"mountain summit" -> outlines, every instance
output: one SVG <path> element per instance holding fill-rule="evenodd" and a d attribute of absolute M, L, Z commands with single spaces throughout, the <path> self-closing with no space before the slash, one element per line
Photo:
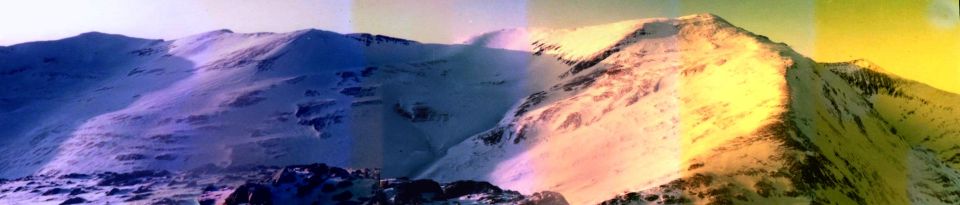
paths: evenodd
<path fill-rule="evenodd" d="M 796 53 L 790 47 L 737 27 L 713 14 L 701 14 L 674 18 L 645 19 L 572 29 L 511 29 L 482 34 L 461 45 L 428 44 L 373 34 L 340 34 L 317 30 L 277 33 L 210 32 L 170 41 L 141 39 L 108 35 L 0 47 L 0 116 L 0 144 L 0 176 L 57 175 L 110 171 L 224 169 L 262 165 L 280 166 L 321 162 L 342 167 L 379 168 L 383 177 L 408 177 L 441 181 L 480 180 L 527 195 L 544 191 L 560 192 L 571 204 L 611 203 L 616 204 L 692 203 L 699 204 L 956 204 L 960 199 L 960 129 L 950 125 L 960 123 L 960 96 L 893 75 L 864 60 L 822 64 Z"/>

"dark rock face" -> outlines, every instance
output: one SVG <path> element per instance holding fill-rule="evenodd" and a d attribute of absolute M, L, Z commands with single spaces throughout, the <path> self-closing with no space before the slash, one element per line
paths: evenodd
<path fill-rule="evenodd" d="M 394 111 L 403 117 L 408 119 L 413 122 L 419 122 L 430 121 L 441 115 L 428 106 L 424 104 L 420 103 L 414 103 L 410 108 L 406 108 L 398 103 L 394 105 Z"/>
<path fill-rule="evenodd" d="M 148 186 L 140 186 L 132 192 L 131 193 L 139 194 L 142 193 L 148 193 L 152 191 L 150 187 Z"/>
<path fill-rule="evenodd" d="M 216 202 L 216 200 L 212 199 L 201 199 L 200 201 L 199 199 L 199 204 L 202 205 L 214 205 Z"/>
<path fill-rule="evenodd" d="M 257 184 L 249 183 L 240 186 L 232 193 L 227 197 L 224 204 L 227 205 L 239 205 L 243 204 L 258 205 L 269 205 L 273 204 L 271 191 L 269 187 Z"/>
<path fill-rule="evenodd" d="M 277 172 L 272 179 L 273 185 L 277 185 L 285 183 L 290 183 L 296 181 L 296 177 L 294 173 L 291 173 L 291 171 L 285 168 Z"/>
<path fill-rule="evenodd" d="M 136 171 L 128 173 L 102 173 L 86 175 L 76 174 L 57 176 L 31 176 L 0 183 L 0 204 L 4 204 L 11 194 L 18 197 L 29 196 L 44 196 L 48 200 L 66 200 L 62 204 L 105 204 L 119 201 L 123 204 L 215 204 L 236 205 L 240 204 L 259 205 L 282 204 L 378 204 L 382 205 L 405 204 L 526 204 L 566 204 L 561 195 L 550 192 L 538 193 L 532 196 L 524 196 L 515 191 L 505 190 L 486 182 L 476 181 L 461 181 L 442 183 L 427 179 L 410 180 L 406 178 L 382 179 L 378 169 L 347 169 L 320 164 L 279 167 L 254 166 L 241 168 L 217 169 L 210 168 L 174 173 L 163 171 Z M 88 199 L 84 198 L 92 195 L 99 197 Z M 22 185 L 10 186 L 11 182 Z"/>
<path fill-rule="evenodd" d="M 373 96 L 376 94 L 376 88 L 374 87 L 367 88 L 365 87 L 349 87 L 341 90 L 340 93 L 346 95 L 358 98 Z"/>
<path fill-rule="evenodd" d="M 350 200 L 353 196 L 352 192 L 346 191 L 339 194 L 334 195 L 332 198 L 334 201 L 345 201 Z"/>
<path fill-rule="evenodd" d="M 443 195 L 443 191 L 439 183 L 431 180 L 421 179 L 422 180 L 417 180 L 407 183 L 400 184 L 396 189 L 396 202 L 403 204 L 412 204 L 426 202 L 441 198 Z"/>
<path fill-rule="evenodd" d="M 334 105 L 336 101 L 326 100 L 321 101 L 313 101 L 305 103 L 298 104 L 297 111 L 293 114 L 297 117 L 308 117 L 322 113 L 325 109 L 330 107 Z"/>
<path fill-rule="evenodd" d="M 154 200 L 149 204 L 154 205 L 176 205 L 195 204 L 194 200 L 176 200 L 168 198 L 162 198 L 164 199 Z M 199 203 L 202 204 L 202 203 L 203 202 Z"/>
<path fill-rule="evenodd" d="M 254 105 L 266 99 L 266 98 L 258 96 L 263 91 L 257 90 L 253 91 L 242 93 L 237 95 L 232 99 L 221 104 L 221 107 L 244 107 Z"/>
<path fill-rule="evenodd" d="M 178 157 L 177 156 L 170 154 L 161 154 L 163 155 L 158 155 L 154 158 L 157 160 L 162 160 L 169 161 L 174 160 Z"/>
<path fill-rule="evenodd" d="M 381 35 L 377 35 L 366 33 L 356 33 L 354 34 L 347 34 L 347 36 L 356 40 L 362 43 L 366 46 L 370 46 L 372 44 L 390 43 L 397 44 L 407 45 L 418 42 L 414 41 L 387 36 Z"/>
<path fill-rule="evenodd" d="M 457 181 L 444 185 L 443 188 L 444 197 L 448 199 L 455 198 L 467 195 L 472 194 L 482 193 L 495 194 L 503 192 L 503 190 L 487 182 L 470 181 L 468 180 L 466 181 Z"/>
<path fill-rule="evenodd" d="M 459 181 L 443 184 L 428 179 L 410 180 L 406 178 L 392 179 L 381 179 L 378 170 L 361 169 L 357 170 L 351 170 L 319 164 L 291 166 L 280 168 L 266 179 L 261 181 L 268 184 L 247 183 L 239 187 L 227 197 L 226 204 L 248 203 L 253 204 L 261 203 L 266 204 L 269 199 L 275 199 L 270 203 L 331 204 L 433 204 L 464 203 L 463 199 L 476 204 L 543 204 L 547 205 L 562 204 L 568 204 L 560 194 L 552 192 L 543 192 L 527 198 L 515 191 L 504 190 L 487 182 L 475 181 Z M 262 194 L 259 201 L 252 199 Z M 258 195 L 257 190 L 263 191 Z M 296 199 L 291 202 L 287 199 Z"/>
<path fill-rule="evenodd" d="M 146 156 L 139 154 L 121 154 L 123 155 L 118 155 L 114 158 L 119 161 L 124 161 L 141 160 L 146 158 Z"/>
<path fill-rule="evenodd" d="M 335 191 L 336 189 L 336 187 L 334 185 L 330 184 L 324 184 L 321 189 L 321 191 L 325 193 L 329 193 Z"/>
<path fill-rule="evenodd" d="M 342 181 L 337 183 L 336 187 L 339 188 L 347 188 L 354 185 L 353 184 L 351 181 L 347 180 L 346 181 Z"/>
<path fill-rule="evenodd" d="M 336 167 L 331 167 L 329 170 L 330 177 L 340 177 L 344 178 L 349 177 L 351 176 L 350 172 L 342 168 Z"/>
<path fill-rule="evenodd" d="M 554 192 L 546 191 L 538 192 L 533 194 L 528 198 L 523 200 L 520 204 L 525 205 L 567 205 L 569 204 L 561 194 Z"/>
<path fill-rule="evenodd" d="M 149 178 L 156 177 L 161 177 L 169 175 L 170 173 L 166 171 L 136 171 L 128 173 L 104 173 L 101 180 L 98 184 L 98 186 L 104 186 L 108 185 L 113 186 L 126 186 L 138 184 L 145 180 Z"/>
<path fill-rule="evenodd" d="M 517 109 L 514 114 L 515 117 L 518 117 L 522 115 L 531 109 L 532 107 L 537 105 L 543 102 L 548 97 L 548 93 L 544 91 L 540 91 L 532 94 L 527 97 L 524 101 Z"/>
<path fill-rule="evenodd" d="M 65 179 L 78 179 L 91 177 L 90 176 L 86 174 L 70 173 L 72 174 L 68 174 L 60 176 L 60 178 Z M 0 182 L 2 182 L 2 179 L 0 179 Z"/>
<path fill-rule="evenodd" d="M 67 199 L 67 200 L 59 204 L 61 205 L 78 204 L 84 203 L 88 201 L 87 200 L 83 198 L 78 197 L 74 197 L 74 198 Z"/>
<path fill-rule="evenodd" d="M 336 124 L 342 123 L 343 116 L 334 114 L 330 114 L 322 117 L 314 118 L 307 120 L 303 120 L 299 121 L 299 125 L 310 126 L 315 130 L 319 132 L 323 131 L 327 127 L 331 125 Z"/>
<path fill-rule="evenodd" d="M 87 192 L 79 188 L 75 188 L 73 189 L 69 192 L 69 196 L 70 195 L 72 196 L 82 194 Z"/>
<path fill-rule="evenodd" d="M 42 193 L 41 195 L 47 196 L 48 195 L 52 195 L 61 194 L 59 193 L 63 190 L 59 188 L 52 188 Z"/>
<path fill-rule="evenodd" d="M 480 140 L 486 145 L 490 145 L 490 146 L 498 144 L 504 139 L 505 132 L 505 128 L 503 127 L 498 127 L 486 132 L 482 133 L 478 138 Z"/>
<path fill-rule="evenodd" d="M 130 197 L 125 200 L 127 202 L 138 201 L 146 199 L 150 196 L 152 195 L 148 193 L 144 193 L 142 194 L 137 194 Z"/>
<path fill-rule="evenodd" d="M 331 169 L 325 164 L 313 164 L 305 167 L 309 172 L 316 176 L 317 175 L 324 175 Z"/>
<path fill-rule="evenodd" d="M 121 192 L 120 189 L 116 188 L 114 188 L 110 190 L 106 193 L 106 196 L 110 196 L 118 194 Z"/>

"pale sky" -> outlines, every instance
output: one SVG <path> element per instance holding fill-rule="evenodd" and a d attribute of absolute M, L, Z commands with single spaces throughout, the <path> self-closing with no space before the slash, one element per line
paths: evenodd
<path fill-rule="evenodd" d="M 500 29 L 522 27 L 568 28 L 650 17 L 673 17 L 706 12 L 717 14 L 737 26 L 780 42 L 785 42 L 798 51 L 819 61 L 843 61 L 862 58 L 875 62 L 889 71 L 951 91 L 960 93 L 960 52 L 960 4 L 955 0 L 913 0 L 891 1 L 856 0 L 800 0 L 780 1 L 758 0 L 615 0 L 593 1 L 559 0 L 382 0 L 160 0 L 156 1 L 138 0 L 0 0 L 0 46 L 32 41 L 60 39 L 91 31 L 96 31 L 144 38 L 173 39 L 213 30 L 230 29 L 236 32 L 284 32 L 312 28 L 344 33 L 362 32 L 380 34 L 431 43 L 456 43 L 470 36 Z"/>
<path fill-rule="evenodd" d="M 653 17 L 671 17 L 704 12 L 718 13 L 727 18 L 737 19 L 748 11 L 753 11 L 758 5 L 735 7 L 739 4 L 690 3 L 667 1 L 619 1 L 487 0 L 483 1 L 411 0 L 374 1 L 368 0 L 287 0 L 282 1 L 248 0 L 165 0 L 161 1 L 115 0 L 79 0 L 65 1 L 43 0 L 0 0 L 0 46 L 30 41 L 59 39 L 91 31 L 128 35 L 133 37 L 173 39 L 198 33 L 226 28 L 238 32 L 285 32 L 309 28 L 315 28 L 343 33 L 368 32 L 434 43 L 451 43 L 476 34 L 500 29 L 531 26 L 542 27 L 566 28 Z M 808 27 L 811 21 L 812 3 L 800 3 L 780 4 L 758 3 L 767 6 L 780 5 L 765 12 L 787 11 L 800 7 L 800 12 L 785 13 L 774 19 L 792 18 L 800 14 Z"/>

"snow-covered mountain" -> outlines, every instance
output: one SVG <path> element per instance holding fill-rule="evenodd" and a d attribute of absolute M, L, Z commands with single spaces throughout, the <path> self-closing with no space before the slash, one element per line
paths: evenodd
<path fill-rule="evenodd" d="M 236 34 L 228 31 L 215 31 L 171 41 L 148 40 L 93 33 L 57 41 L 22 44 L 3 48 L 2 65 L 3 128 L 2 176 L 20 176 L 35 173 L 83 172 L 101 170 L 127 171 L 141 169 L 184 169 L 211 164 L 218 166 L 257 164 L 279 165 L 324 162 L 340 166 L 365 167 L 383 167 L 387 175 L 408 175 L 417 168 L 441 155 L 449 147 L 494 125 L 511 106 L 528 92 L 524 74 L 529 59 L 529 54 L 470 46 L 429 45 L 387 37 L 364 34 L 344 35 L 314 29 L 289 33 Z"/>
<path fill-rule="evenodd" d="M 646 19 L 572 29 L 512 29 L 483 34 L 461 45 L 426 44 L 379 35 L 334 33 L 315 30 L 280 33 L 239 34 L 221 30 L 169 41 L 90 33 L 62 40 L 0 47 L 0 153 L 0 177 L 145 170 L 189 170 L 201 167 L 231 167 L 325 163 L 341 167 L 380 168 L 385 177 L 429 178 L 444 182 L 479 180 L 526 194 L 543 191 L 557 191 L 573 204 L 609 203 L 782 204 L 952 204 L 960 202 L 960 133 L 960 96 L 890 74 L 864 60 L 839 63 L 818 63 L 781 44 L 739 28 L 714 15 L 702 14 L 670 19 Z"/>

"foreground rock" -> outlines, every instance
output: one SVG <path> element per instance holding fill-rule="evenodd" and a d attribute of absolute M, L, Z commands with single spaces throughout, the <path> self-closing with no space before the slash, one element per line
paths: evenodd
<path fill-rule="evenodd" d="M 232 205 L 248 204 L 253 205 L 293 204 L 486 204 L 560 205 L 569 204 L 560 194 L 553 192 L 539 192 L 528 196 L 512 190 L 505 190 L 487 182 L 475 181 L 456 181 L 448 183 L 440 183 L 429 179 L 381 178 L 378 169 L 346 169 L 319 164 L 280 167 L 251 167 L 226 169 L 212 168 L 181 172 L 153 171 L 148 170 L 123 173 L 71 174 L 56 176 L 43 175 L 26 177 L 0 182 L 0 204 L 196 204 L 211 205 L 215 204 Z"/>

